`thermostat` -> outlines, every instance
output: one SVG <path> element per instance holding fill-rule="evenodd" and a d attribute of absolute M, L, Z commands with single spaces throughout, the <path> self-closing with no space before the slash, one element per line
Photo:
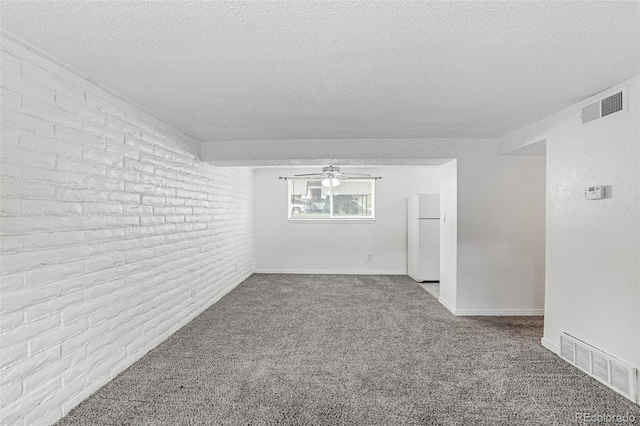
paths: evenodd
<path fill-rule="evenodd" d="M 605 187 L 603 186 L 593 186 L 585 189 L 585 198 L 591 200 L 601 199 L 605 198 Z"/>

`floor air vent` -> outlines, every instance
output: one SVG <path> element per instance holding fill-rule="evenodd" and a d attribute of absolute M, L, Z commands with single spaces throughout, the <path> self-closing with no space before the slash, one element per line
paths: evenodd
<path fill-rule="evenodd" d="M 629 365 L 591 346 L 576 338 L 565 333 L 561 333 L 561 338 L 560 353 L 561 357 L 632 401 L 636 403 L 636 369 Z"/>
<path fill-rule="evenodd" d="M 582 108 L 581 115 L 582 124 L 584 124 L 620 111 L 623 111 L 624 107 L 623 100 L 624 102 L 624 92 L 622 91 L 588 105 Z"/>

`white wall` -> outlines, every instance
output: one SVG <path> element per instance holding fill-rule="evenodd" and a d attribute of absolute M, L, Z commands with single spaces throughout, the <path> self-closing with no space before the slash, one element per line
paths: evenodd
<path fill-rule="evenodd" d="M 249 169 L 219 169 L 199 161 L 199 142 L 122 99 L 108 93 L 53 62 L 10 41 L 2 39 L 2 165 L 0 239 L 2 249 L 0 325 L 0 383 L 2 424 L 51 424 L 243 280 L 252 270 L 252 175 Z"/>
<path fill-rule="evenodd" d="M 416 169 L 400 167 L 363 170 L 386 176 L 378 185 L 384 200 L 392 200 L 388 214 L 383 203 L 375 224 L 330 224 L 288 223 L 286 208 L 286 182 L 277 180 L 278 176 L 317 171 L 317 169 L 256 169 L 255 174 L 255 259 L 257 271 L 270 272 L 301 272 L 406 273 L 406 196 L 418 192 L 446 193 L 442 208 L 447 210 L 451 222 L 442 228 L 443 268 L 442 303 L 457 315 L 542 315 L 544 302 L 545 248 L 545 156 L 499 156 L 497 139 L 450 141 L 458 159 L 445 165 L 437 186 L 430 188 L 408 187 L 401 182 L 411 181 L 402 173 L 416 173 Z M 374 253 L 373 261 L 366 261 L 367 253 Z M 392 179 L 400 183 L 391 185 Z"/>
<path fill-rule="evenodd" d="M 457 254 L 457 284 L 456 315 L 542 314 L 544 300 L 545 216 L 545 156 L 498 156 L 497 140 L 458 142 L 457 175 Z"/>
<path fill-rule="evenodd" d="M 374 223 L 299 223 L 289 222 L 287 218 L 287 183 L 277 176 L 290 176 L 294 174 L 318 172 L 319 168 L 264 168 L 254 170 L 254 228 L 255 232 L 254 259 L 257 272 L 309 272 L 407 274 L 407 197 L 417 193 L 440 193 L 439 167 L 399 167 L 363 168 L 352 169 L 355 172 L 383 176 L 382 180 L 376 181 L 376 219 Z M 373 260 L 366 260 L 369 253 L 373 255 Z"/>
<path fill-rule="evenodd" d="M 457 160 L 453 160 L 441 166 L 440 170 L 441 190 L 441 211 L 442 215 L 441 219 L 440 236 L 441 249 L 440 268 L 440 302 L 450 310 L 455 312 L 457 304 L 457 243 L 458 239 L 457 232 L 457 195 L 458 191 L 457 184 Z"/>
<path fill-rule="evenodd" d="M 640 368 L 640 181 L 639 76 L 509 135 L 500 142 L 503 147 L 516 146 L 547 138 L 547 255 L 544 345 L 552 349 L 557 349 L 561 332 L 567 332 L 635 366 Z M 581 125 L 580 114 L 582 107 L 626 87 L 630 88 L 629 113 L 618 113 L 585 125 Z M 593 201 L 584 200 L 583 192 L 586 186 L 599 185 L 611 185 L 611 197 L 603 200 Z"/>

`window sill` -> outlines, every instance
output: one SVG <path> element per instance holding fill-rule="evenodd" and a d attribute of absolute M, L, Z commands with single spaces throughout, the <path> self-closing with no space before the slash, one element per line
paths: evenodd
<path fill-rule="evenodd" d="M 369 224 L 375 222 L 375 218 L 360 219 L 356 218 L 350 219 L 345 218 L 343 219 L 290 219 L 289 217 L 288 221 L 289 223 L 300 224 L 343 224 L 347 223 L 352 224 L 356 223 Z"/>

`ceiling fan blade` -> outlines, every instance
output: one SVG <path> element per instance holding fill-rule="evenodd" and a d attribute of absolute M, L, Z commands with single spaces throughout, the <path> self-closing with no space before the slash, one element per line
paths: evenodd
<path fill-rule="evenodd" d="M 312 180 L 316 181 L 318 180 L 322 180 L 323 176 L 304 176 L 295 175 L 291 176 L 279 176 L 279 179 L 286 180 Z"/>
<path fill-rule="evenodd" d="M 370 179 L 378 180 L 383 178 L 379 176 L 378 176 L 355 176 L 351 177 L 345 177 L 340 179 L 343 180 L 372 180 Z"/>
<path fill-rule="evenodd" d="M 383 178 L 379 176 L 372 176 L 369 174 L 359 173 L 341 172 L 339 167 L 335 166 L 327 166 L 322 168 L 323 172 L 316 173 L 298 174 L 288 177 L 279 177 L 279 179 L 287 180 L 290 179 L 301 179 L 308 180 L 312 179 L 323 180 L 329 179 L 346 180 L 352 179 L 353 180 L 359 180 L 371 179 L 378 180 Z"/>

